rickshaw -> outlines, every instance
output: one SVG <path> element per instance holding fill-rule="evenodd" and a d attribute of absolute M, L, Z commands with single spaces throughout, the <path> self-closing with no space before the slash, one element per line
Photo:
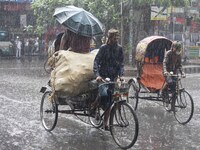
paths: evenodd
<path fill-rule="evenodd" d="M 161 36 L 150 36 L 145 38 L 138 43 L 136 47 L 136 53 L 135 57 L 137 69 L 137 76 L 129 80 L 129 96 L 128 101 L 131 103 L 135 110 L 137 110 L 140 100 L 147 100 L 157 102 L 162 104 L 167 111 L 172 111 L 174 115 L 176 120 L 181 124 L 185 124 L 189 122 L 193 116 L 194 108 L 193 100 L 191 96 L 185 89 L 181 84 L 181 80 L 182 76 L 179 74 L 175 74 L 171 73 L 169 74 L 175 78 L 176 84 L 176 90 L 174 91 L 168 87 L 167 92 L 167 96 L 163 97 L 161 93 L 161 90 L 164 85 L 165 81 L 165 77 L 163 75 L 163 62 L 165 54 L 171 47 L 172 41 L 165 37 Z M 175 105 L 175 109 L 172 110 L 172 105 Z M 171 102 L 175 99 L 175 104 Z"/>
<path fill-rule="evenodd" d="M 106 112 L 109 112 L 109 130 L 116 144 L 123 149 L 127 149 L 133 146 L 137 140 L 139 127 L 137 116 L 132 107 L 127 101 L 128 93 L 128 83 L 121 84 L 117 82 L 111 82 L 108 80 L 100 84 L 96 84 L 92 79 L 93 73 L 91 65 L 93 62 L 91 57 L 84 57 L 90 60 L 81 67 L 87 71 L 81 75 L 80 67 L 73 72 L 71 68 L 75 68 L 75 62 L 83 64 L 83 61 L 77 61 L 77 58 L 72 60 L 72 64 L 64 58 L 62 62 L 57 62 L 58 66 L 56 69 L 55 60 L 60 60 L 53 57 L 60 57 L 59 52 L 65 52 L 62 50 L 56 51 L 55 44 L 52 51 L 50 46 L 48 62 L 53 77 L 51 77 L 49 84 L 40 90 L 43 94 L 40 107 L 40 116 L 43 127 L 48 131 L 52 131 L 57 124 L 58 117 L 58 113 L 70 115 L 70 114 L 75 116 L 86 123 L 90 124 L 96 128 L 100 128 L 103 124 L 103 120 Z M 90 52 L 87 50 L 80 50 L 86 41 L 86 47 L 89 38 L 103 34 L 103 25 L 96 17 L 82 8 L 71 6 L 56 8 L 53 16 L 54 16 L 59 23 L 66 27 L 70 34 L 70 50 L 65 50 L 72 53 L 74 46 L 76 50 L 72 57 L 68 52 L 67 57 L 71 58 L 78 55 L 78 60 L 83 60 L 83 52 L 85 56 Z M 111 90 L 105 87 L 113 86 L 112 91 L 109 92 L 110 104 L 106 108 L 102 108 L 101 99 L 100 97 L 102 93 L 108 94 L 108 90 Z M 55 82 L 56 76 L 56 71 L 65 77 L 69 77 L 70 84 L 67 84 L 63 78 L 57 82 Z M 55 88 L 60 82 L 65 92 L 60 95 L 60 91 Z M 92 110 L 91 105 L 97 97 L 99 104 Z M 67 94 L 66 90 L 69 87 L 76 87 Z M 80 73 L 79 79 L 73 77 Z M 77 49 L 77 41 L 81 46 Z M 87 77 L 87 73 L 92 74 L 91 76 Z M 83 82 L 78 81 L 80 78 L 84 80 Z M 77 93 L 71 96 L 70 93 Z M 76 66 L 81 66 L 80 64 L 76 64 Z M 100 90 L 102 89 L 106 90 L 103 92 Z M 80 94 L 76 92 L 80 90 Z M 73 66 L 66 66 L 70 64 Z M 62 73 L 67 70 L 68 72 Z M 64 66 L 65 70 L 63 71 Z"/>
<path fill-rule="evenodd" d="M 127 149 L 133 146 L 137 140 L 139 129 L 139 125 L 137 117 L 135 112 L 131 105 L 127 102 L 128 92 L 129 86 L 128 88 L 128 83 L 124 82 L 125 83 L 119 82 L 112 82 L 108 79 L 103 82 L 104 83 L 98 84 L 94 80 L 88 83 L 91 87 L 87 93 L 83 93 L 74 97 L 68 96 L 63 97 L 58 94 L 53 92 L 53 88 L 47 85 L 47 86 L 41 88 L 40 92 L 44 93 L 41 100 L 40 111 L 40 116 L 43 127 L 48 131 L 52 131 L 55 127 L 57 123 L 58 117 L 58 113 L 75 115 L 81 120 L 89 124 L 98 129 L 98 128 L 102 127 L 103 123 L 103 119 L 106 111 L 110 111 L 109 128 L 112 136 L 115 142 L 119 147 L 123 149 Z M 99 99 L 99 102 L 95 109 L 91 109 L 91 102 L 97 97 L 98 99 L 102 94 L 102 93 L 106 94 L 110 86 L 114 86 L 114 90 L 112 92 L 112 96 L 111 103 L 107 107 L 103 109 Z"/>

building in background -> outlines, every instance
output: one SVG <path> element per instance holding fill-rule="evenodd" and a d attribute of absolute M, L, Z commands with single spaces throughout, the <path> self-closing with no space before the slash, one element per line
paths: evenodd
<path fill-rule="evenodd" d="M 170 39 L 173 40 L 181 41 L 183 43 L 184 53 L 185 57 L 190 56 L 194 57 L 192 56 L 200 57 L 200 46 L 198 46 L 200 42 L 200 0 L 191 0 L 190 6 L 186 7 L 168 7 L 170 8 L 163 7 L 151 6 L 151 17 L 152 31 L 151 33 L 155 35 L 161 35 L 165 36 Z M 197 53 L 198 50 L 198 55 Z"/>
<path fill-rule="evenodd" d="M 33 12 L 31 9 L 31 4 L 32 0 L 1 0 L 0 3 L 0 28 L 6 29 L 10 31 L 13 35 L 14 36 L 23 34 L 23 30 L 24 26 L 30 25 L 34 26 L 35 22 Z"/>
<path fill-rule="evenodd" d="M 170 8 L 163 7 L 151 6 L 151 14 L 152 30 L 152 34 L 163 35 L 173 40 L 177 40 L 182 41 L 184 42 L 185 38 L 189 38 L 190 39 L 190 43 L 191 45 L 195 45 L 195 43 L 200 41 L 200 36 L 199 38 L 200 30 L 200 0 L 192 0 L 191 2 L 191 6 L 185 7 L 168 7 Z"/>

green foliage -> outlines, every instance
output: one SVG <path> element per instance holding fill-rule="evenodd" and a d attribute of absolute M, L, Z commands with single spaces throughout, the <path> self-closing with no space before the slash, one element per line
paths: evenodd
<path fill-rule="evenodd" d="M 74 0 L 36 0 L 38 1 L 34 1 L 31 5 L 32 9 L 34 10 L 34 14 L 36 18 L 36 27 L 35 32 L 39 33 L 37 34 L 42 34 L 47 28 L 48 27 L 54 26 L 55 22 L 55 18 L 53 18 L 53 15 L 55 8 L 64 6 L 74 4 Z"/>
<path fill-rule="evenodd" d="M 122 0 L 114 0 L 116 1 L 110 0 L 96 0 L 92 2 L 90 1 L 92 0 L 85 0 L 85 9 L 86 9 L 93 14 L 105 25 L 107 31 L 110 27 L 119 28 L 120 10 L 120 1 Z"/>
<path fill-rule="evenodd" d="M 124 18 L 128 18 L 132 16 L 128 15 L 131 6 L 138 9 L 142 6 L 146 6 L 154 4 L 154 5 L 167 6 L 173 5 L 174 6 L 186 6 L 189 2 L 189 0 L 92 0 L 41 0 L 37 0 L 33 2 L 31 6 L 34 11 L 34 15 L 36 16 L 36 31 L 41 34 L 49 26 L 54 26 L 55 24 L 55 20 L 52 16 L 56 7 L 59 7 L 69 5 L 74 5 L 80 7 L 82 7 L 87 10 L 93 14 L 105 25 L 106 31 L 111 27 L 118 28 L 120 27 L 121 9 L 121 3 L 122 1 L 124 6 L 123 9 L 123 13 L 126 13 L 125 14 Z"/>
<path fill-rule="evenodd" d="M 183 7 L 188 5 L 190 1 L 191 0 L 133 0 L 133 3 L 138 6 L 139 5 L 150 5 L 165 6 L 171 6 L 171 5 L 175 6 L 179 7 L 177 6 L 181 6 Z"/>

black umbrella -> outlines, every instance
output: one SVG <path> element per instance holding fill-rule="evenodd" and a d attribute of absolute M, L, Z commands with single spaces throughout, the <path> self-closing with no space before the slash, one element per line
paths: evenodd
<path fill-rule="evenodd" d="M 87 11 L 82 8 L 80 8 L 73 6 L 68 6 L 64 7 L 56 8 L 54 13 L 53 15 L 59 23 L 65 26 L 71 31 L 77 34 L 81 34 L 79 35 L 90 37 L 103 34 L 103 26 L 101 22 L 93 15 Z"/>

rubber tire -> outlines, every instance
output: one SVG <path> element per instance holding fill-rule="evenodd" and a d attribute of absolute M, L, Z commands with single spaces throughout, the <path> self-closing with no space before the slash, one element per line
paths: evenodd
<path fill-rule="evenodd" d="M 138 99 L 139 101 L 138 96 L 138 91 L 136 87 L 136 84 L 133 82 L 132 81 L 129 85 L 129 92 L 128 96 L 129 94 L 127 102 L 131 104 L 131 106 L 135 109 L 133 110 L 137 110 L 138 104 Z"/>
<path fill-rule="evenodd" d="M 190 121 L 192 119 L 194 111 L 194 104 L 193 100 L 191 96 L 188 92 L 183 89 L 184 90 L 181 90 L 177 98 L 179 99 L 176 99 L 175 108 L 176 111 L 174 111 L 174 115 L 176 119 L 180 124 L 184 125 Z M 188 109 L 186 108 L 190 107 L 190 110 L 186 115 L 185 117 L 183 110 Z M 182 117 L 186 118 L 183 120 L 181 120 Z"/>
<path fill-rule="evenodd" d="M 139 126 L 138 119 L 135 112 L 129 103 L 128 103 L 124 101 L 123 102 L 119 102 L 114 105 L 114 107 L 112 107 L 110 118 L 110 131 L 113 138 L 115 142 L 120 148 L 125 149 L 131 148 L 135 143 L 137 140 L 139 130 Z M 126 129 L 128 134 L 125 138 L 124 136 L 125 134 L 124 129 Z M 135 126 L 130 126 L 131 120 L 135 123 L 132 124 Z M 129 143 L 126 143 L 124 146 L 124 140 L 129 141 Z M 131 139 L 128 139 L 128 136 L 129 138 L 131 133 Z M 130 125 L 124 126 L 122 125 L 126 125 L 126 123 Z M 116 130 L 119 128 L 120 128 L 120 130 Z M 121 111 L 125 111 L 125 113 L 123 112 Z M 123 132 L 119 132 L 123 130 Z M 122 140 L 122 144 L 121 142 L 120 140 Z M 121 126 L 118 125 L 122 124 L 121 125 Z M 129 112 L 126 112 L 127 111 Z M 123 115 L 125 116 L 122 116 Z M 128 117 L 130 118 L 127 118 Z M 132 131 L 134 132 L 131 132 Z"/>
<path fill-rule="evenodd" d="M 101 117 L 104 112 L 100 107 L 97 107 L 96 109 L 95 116 L 89 116 L 89 120 L 93 127 L 94 126 L 95 128 L 99 128 L 102 127 L 103 123 L 103 118 Z"/>
<path fill-rule="evenodd" d="M 56 103 L 55 99 L 52 99 L 52 101 L 49 100 L 48 97 L 51 96 L 52 92 L 51 91 L 47 91 L 43 94 L 40 107 L 40 117 L 42 124 L 45 129 L 45 130 L 50 131 L 52 131 L 55 127 L 57 123 L 58 117 L 58 105 Z M 52 117 L 54 117 L 50 119 L 53 120 L 50 122 L 52 122 L 49 126 L 48 123 L 49 122 L 47 122 L 49 118 L 45 118 L 46 113 L 49 113 L 50 115 L 50 112 Z M 46 108 L 44 108 L 45 106 L 44 105 L 46 104 L 51 105 L 48 108 L 48 112 L 46 112 L 47 110 L 43 110 Z"/>

